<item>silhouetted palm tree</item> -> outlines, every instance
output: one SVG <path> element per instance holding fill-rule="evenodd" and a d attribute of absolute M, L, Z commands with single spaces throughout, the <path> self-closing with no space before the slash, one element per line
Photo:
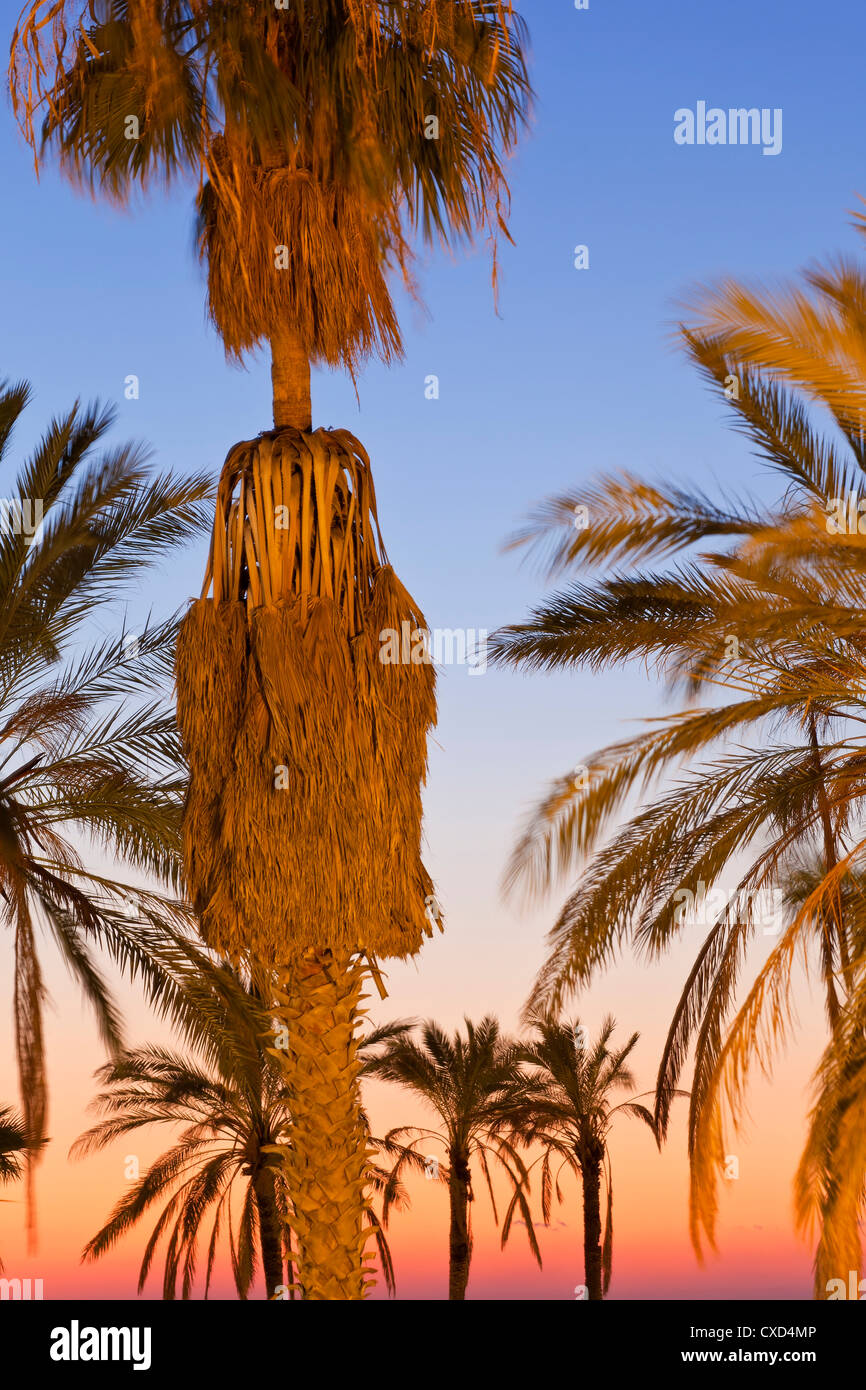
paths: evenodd
<path fill-rule="evenodd" d="M 105 1088 L 93 1104 L 107 1116 L 73 1144 L 72 1155 L 82 1158 L 149 1124 L 184 1126 L 176 1145 L 158 1157 L 117 1205 L 110 1218 L 85 1247 L 84 1259 L 96 1260 L 133 1229 L 155 1205 L 162 1208 L 146 1247 L 139 1274 L 138 1291 L 143 1289 L 161 1241 L 166 1241 L 162 1297 L 176 1298 L 190 1299 L 199 1265 L 199 1243 L 210 1218 L 204 1285 L 206 1298 L 211 1282 L 221 1234 L 227 1238 L 237 1296 L 246 1300 L 260 1265 L 268 1298 L 294 1298 L 298 1292 L 290 1234 L 290 1202 L 281 1155 L 293 1138 L 279 1050 L 283 1045 L 257 990 L 249 990 L 230 967 L 217 965 L 191 947 L 187 962 L 173 973 L 185 1007 L 180 1022 L 193 1048 L 192 1056 L 154 1045 L 128 1051 L 97 1073 Z M 367 1214 L 375 1235 L 388 1290 L 395 1288 L 390 1253 L 374 1212 Z M 364 1042 L 368 1048 L 399 1036 L 408 1025 L 395 1023 L 370 1031 Z M 383 1187 L 388 1175 L 373 1165 L 369 1176 L 375 1191 Z M 240 1214 L 236 1226 L 231 1208 L 240 1193 Z M 405 1196 L 400 1188 L 395 1195 L 399 1205 Z"/>
<path fill-rule="evenodd" d="M 612 1104 L 613 1093 L 633 1089 L 635 1082 L 627 1060 L 640 1036 L 635 1032 L 621 1049 L 609 1046 L 616 1024 L 610 1016 L 605 1019 L 594 1043 L 579 1022 L 567 1023 L 545 1015 L 534 1019 L 536 1037 L 521 1048 L 521 1060 L 530 1067 L 540 1092 L 530 1103 L 528 1117 L 521 1122 L 520 1136 L 526 1144 L 541 1143 L 541 1184 L 543 1217 L 549 1223 L 553 1194 L 563 1201 L 559 1178 L 563 1167 L 578 1173 L 582 1182 L 585 1284 L 588 1300 L 600 1301 L 608 1291 L 612 1273 L 613 1243 L 613 1190 L 608 1137 L 614 1115 L 621 1113 L 642 1119 L 656 1136 L 654 1115 L 634 1098 Z M 602 1235 L 601 1192 L 603 1180 L 607 1189 L 606 1216 Z M 504 1240 L 515 1206 L 513 1199 L 503 1229 Z"/>
<path fill-rule="evenodd" d="M 457 1030 L 451 1038 L 432 1020 L 421 1024 L 419 1042 L 408 1036 L 398 1037 L 365 1064 L 364 1074 L 394 1082 L 412 1092 L 440 1117 L 441 1128 L 432 1130 L 413 1125 L 396 1127 L 387 1134 L 386 1143 L 403 1148 L 391 1173 L 396 1178 L 407 1164 L 419 1167 L 418 1144 L 434 1142 L 443 1145 L 446 1161 L 440 1172 L 449 1189 L 449 1300 L 465 1300 L 472 1254 L 471 1204 L 474 1199 L 472 1168 L 476 1161 L 485 1179 L 496 1221 L 498 1217 L 491 1179 L 491 1167 L 501 1169 L 514 1189 L 512 1206 L 523 1214 L 530 1246 L 540 1266 L 541 1258 L 527 1199 L 527 1173 L 513 1137 L 532 1089 L 520 1071 L 518 1045 L 501 1035 L 498 1020 L 488 1015 L 477 1025 L 466 1019 L 465 1037 Z M 426 1155 L 427 1172 L 439 1174 L 439 1161 L 435 1155 Z"/>
<path fill-rule="evenodd" d="M 24 1158 L 28 1148 L 26 1131 L 22 1121 L 11 1107 L 0 1107 L 0 1185 L 19 1180 L 24 1175 Z M 4 1268 L 2 1258 L 0 1258 L 0 1273 Z"/>

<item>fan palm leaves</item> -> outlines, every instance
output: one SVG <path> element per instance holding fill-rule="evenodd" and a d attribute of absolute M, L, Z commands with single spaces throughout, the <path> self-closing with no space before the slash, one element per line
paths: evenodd
<path fill-rule="evenodd" d="M 191 175 L 199 177 L 198 243 L 208 267 L 210 312 L 230 356 L 240 357 L 266 339 L 274 359 L 275 423 L 309 428 L 309 360 L 354 368 L 372 352 L 389 361 L 401 351 L 401 338 L 384 272 L 392 264 L 410 277 L 412 257 L 406 227 L 429 240 L 471 239 L 480 231 L 505 232 L 508 195 L 504 164 L 526 118 L 529 97 L 523 24 L 503 0 L 315 0 L 294 0 L 279 9 L 250 3 L 165 0 L 133 7 L 110 0 L 84 6 L 64 0 L 33 0 L 23 9 L 12 44 L 11 91 L 22 128 L 36 150 L 55 149 L 67 174 L 92 189 L 125 202 L 134 186 Z"/>
<path fill-rule="evenodd" d="M 173 895 L 181 876 L 180 827 L 183 790 L 179 741 L 169 703 L 153 693 L 170 680 L 176 622 L 149 623 L 133 636 L 116 617 L 115 634 L 87 644 L 89 624 L 150 566 L 200 530 L 205 518 L 206 480 L 153 474 L 140 446 L 98 450 L 113 418 L 110 409 L 76 407 L 53 421 L 10 487 L 0 534 L 0 903 L 14 954 L 15 1033 L 24 1122 L 35 1155 L 45 1137 L 46 1091 L 42 1018 L 45 988 L 37 933 L 46 930 L 96 1016 L 102 1040 L 113 1050 L 121 1045 L 120 1016 L 92 951 L 100 947 L 158 998 L 166 982 L 158 953 L 171 955 L 171 939 L 189 927 L 189 916 Z M 0 458 L 8 467 L 13 432 L 31 396 L 25 383 L 0 385 Z M 165 890 L 144 889 L 85 868 L 82 839 Z"/>
<path fill-rule="evenodd" d="M 692 1234 L 697 1247 L 715 1232 L 716 1179 L 723 1162 L 722 1101 L 739 1117 L 750 1065 L 769 1060 L 786 1030 L 792 967 L 803 949 L 822 977 L 830 1029 L 837 1028 L 854 990 L 854 935 L 845 880 L 860 850 L 865 596 L 862 535 L 838 524 L 839 500 L 856 494 L 864 462 L 859 430 L 837 409 L 825 434 L 813 420 L 803 395 L 757 361 L 741 362 L 727 343 L 702 327 L 683 331 L 685 347 L 763 461 L 782 477 L 786 489 L 776 505 L 728 497 L 717 503 L 699 491 L 627 478 L 604 480 L 545 505 L 514 540 L 541 553 L 552 576 L 582 564 L 639 565 L 691 552 L 663 569 L 617 570 L 593 584 L 572 583 L 519 624 L 493 636 L 494 659 L 525 669 L 605 668 L 637 659 L 655 669 L 673 691 L 703 702 L 652 722 L 648 731 L 586 757 L 577 771 L 557 780 L 532 817 L 512 859 L 508 880 L 538 892 L 580 865 L 586 865 L 551 934 L 551 952 L 533 991 L 532 1007 L 555 1007 L 629 942 L 653 959 L 669 948 L 694 914 L 683 910 L 685 892 L 710 927 L 675 1012 L 659 1072 L 655 1112 L 660 1134 L 666 1131 L 671 1097 L 692 1045 L 695 1066 L 688 1128 L 692 1165 Z M 820 854 L 822 878 L 788 922 L 738 1012 L 735 1007 L 749 943 L 758 933 L 779 935 L 780 913 L 766 911 L 802 852 Z M 736 880 L 710 910 L 710 892 L 737 863 Z"/>
<path fill-rule="evenodd" d="M 458 1030 L 450 1037 L 433 1020 L 422 1023 L 419 1037 L 399 1036 L 364 1064 L 364 1074 L 395 1083 L 420 1098 L 441 1122 L 435 1129 L 412 1125 L 395 1127 L 385 1137 L 385 1145 L 400 1149 L 390 1175 L 393 1184 L 407 1168 L 425 1167 L 428 1174 L 440 1172 L 438 1155 L 419 1155 L 419 1145 L 438 1145 L 445 1153 L 440 1175 L 449 1188 L 449 1300 L 465 1300 L 472 1258 L 473 1165 L 477 1164 L 484 1176 L 496 1221 L 498 1216 L 491 1171 L 502 1172 L 513 1191 L 508 1226 L 518 1209 L 525 1223 L 530 1247 L 540 1267 L 541 1257 L 527 1198 L 528 1176 L 514 1137 L 532 1089 L 520 1070 L 518 1045 L 502 1035 L 498 1021 L 490 1015 L 477 1024 L 465 1019 L 465 1035 Z M 383 1219 L 387 1218 L 391 1197 L 386 1188 Z"/>
<path fill-rule="evenodd" d="M 610 1046 L 616 1024 L 611 1016 L 605 1018 L 595 1041 L 590 1041 L 587 1029 L 576 1020 L 569 1022 L 544 1014 L 532 1018 L 536 1036 L 521 1047 L 521 1061 L 528 1066 L 537 1090 L 519 1130 L 524 1143 L 541 1145 L 541 1185 L 543 1220 L 549 1224 L 554 1193 L 560 1203 L 564 1200 L 559 1177 L 566 1167 L 581 1177 L 583 1200 L 584 1259 L 586 1298 L 599 1302 L 609 1291 L 613 1264 L 613 1188 L 608 1139 L 615 1114 L 621 1113 L 643 1120 L 656 1136 L 655 1116 L 635 1098 L 613 1104 L 615 1093 L 634 1089 L 635 1082 L 628 1060 L 640 1036 L 636 1033 L 620 1048 Z M 513 1197 L 502 1229 L 505 1240 L 516 1205 Z M 602 1184 L 606 1186 L 606 1214 L 602 1233 L 601 1198 Z"/>

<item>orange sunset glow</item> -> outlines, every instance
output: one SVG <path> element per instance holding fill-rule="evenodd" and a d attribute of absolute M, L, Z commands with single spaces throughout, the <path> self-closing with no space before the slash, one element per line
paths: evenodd
<path fill-rule="evenodd" d="M 0 907 L 7 932 L 0 995 L 0 1302 L 41 1375 L 88 1377 L 93 1361 L 176 1381 L 227 1368 L 256 1337 L 257 1366 L 284 1364 L 278 1312 L 246 1303 L 573 1303 L 579 1368 L 668 1373 L 681 1364 L 805 1363 L 830 1378 L 854 1323 L 823 1304 L 866 1299 L 862 1236 L 866 1195 L 866 107 L 859 70 L 861 10 L 849 0 L 707 6 L 538 0 L 19 0 L 6 19 L 4 366 L 0 379 Z"/>

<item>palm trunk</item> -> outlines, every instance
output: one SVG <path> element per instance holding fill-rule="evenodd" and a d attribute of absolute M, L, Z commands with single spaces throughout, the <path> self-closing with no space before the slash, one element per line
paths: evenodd
<path fill-rule="evenodd" d="M 273 411 L 275 427 L 291 426 L 307 433 L 312 427 L 310 371 L 309 357 L 298 335 L 292 329 L 280 328 L 272 333 L 270 340 L 272 360 Z"/>
<path fill-rule="evenodd" d="M 266 1287 L 266 1295 L 270 1300 L 274 1297 L 276 1290 L 284 1284 L 284 1276 L 282 1254 L 282 1235 L 281 1224 L 275 1198 L 273 1173 L 267 1168 L 261 1168 L 255 1180 L 254 1189 L 259 1219 L 261 1251 Z"/>
<path fill-rule="evenodd" d="M 288 1030 L 289 1045 L 285 1065 L 288 1105 L 292 1118 L 292 1138 L 284 1159 L 292 1207 L 299 1281 L 304 1299 L 338 1301 L 363 1299 L 369 1267 L 365 1264 L 364 1250 L 368 1234 L 364 1225 L 368 1163 L 367 1138 L 360 1111 L 358 1038 L 356 1030 L 364 969 L 357 960 L 311 952 L 283 975 L 285 993 L 278 994 L 280 1016 Z"/>
<path fill-rule="evenodd" d="M 599 1301 L 603 1300 L 602 1280 L 601 1217 L 600 1200 L 601 1178 L 601 1161 L 592 1156 L 581 1162 L 583 1195 L 584 1249 L 585 1279 L 589 1301 Z"/>
<path fill-rule="evenodd" d="M 470 1181 L 468 1162 L 465 1155 L 452 1152 L 449 1156 L 450 1169 L 449 1182 L 450 1221 L 449 1234 L 449 1301 L 464 1301 L 469 1277 L 472 1245 L 469 1219 Z"/>
<path fill-rule="evenodd" d="M 831 1030 L 835 1030 L 840 1016 L 840 1009 L 834 981 L 833 960 L 833 942 L 834 928 L 838 942 L 840 963 L 847 994 L 853 989 L 853 984 L 842 905 L 841 892 L 837 884 L 833 894 L 833 906 L 831 912 L 822 911 L 824 927 L 823 961 L 824 965 L 827 1011 Z M 824 849 L 824 873 L 829 874 L 838 864 L 836 844 L 820 753 L 815 716 L 810 710 L 808 718 L 810 743 L 818 776 L 818 803 L 822 826 Z"/>

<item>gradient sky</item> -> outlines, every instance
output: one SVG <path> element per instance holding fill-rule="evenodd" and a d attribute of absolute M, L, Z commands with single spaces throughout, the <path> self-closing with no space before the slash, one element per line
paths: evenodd
<path fill-rule="evenodd" d="M 486 251 L 423 256 L 418 275 L 428 310 L 401 300 L 407 358 L 394 370 L 371 365 L 357 384 L 323 372 L 314 376 L 314 420 L 355 431 L 371 454 L 388 554 L 433 627 L 488 628 L 517 619 L 543 591 L 537 575 L 500 547 L 534 501 L 599 472 L 622 468 L 775 493 L 670 339 L 676 299 L 691 282 L 725 273 L 766 278 L 792 272 L 815 256 L 861 249 L 848 217 L 866 183 L 866 102 L 861 73 L 863 11 L 853 0 L 777 0 L 655 4 L 524 0 L 538 98 L 532 127 L 512 167 L 512 246 L 503 247 L 500 316 L 494 312 Z M 190 190 L 121 213 L 76 194 L 49 169 L 37 183 L 29 153 L 3 109 L 3 374 L 30 379 L 37 397 L 17 438 L 20 451 L 75 397 L 117 401 L 115 439 L 144 438 L 163 467 L 217 472 L 230 445 L 270 425 L 269 371 L 264 355 L 243 371 L 229 366 L 205 316 L 202 277 L 192 252 Z M 541 957 L 558 898 L 530 912 L 499 897 L 501 870 L 522 818 L 545 783 L 663 706 L 646 675 L 534 677 L 444 671 L 426 804 L 428 858 L 449 923 L 416 962 L 390 968 L 390 996 L 376 1017 L 434 1016 L 446 1027 L 493 1010 L 512 1029 Z M 700 1271 L 688 1246 L 683 1127 L 659 1156 L 648 1133 L 627 1121 L 612 1141 L 616 1201 L 615 1298 L 809 1297 L 810 1251 L 791 1234 L 790 1182 L 802 1135 L 808 1077 L 821 1045 L 820 1012 L 803 991 L 800 1040 L 772 1080 L 752 1092 L 752 1125 L 737 1146 L 742 1176 L 724 1197 L 719 1256 Z M 46 1297 L 130 1297 L 143 1240 L 134 1237 L 94 1270 L 78 1270 L 77 1252 L 122 1191 L 124 1149 L 71 1167 L 65 1150 L 82 1127 L 100 1053 L 91 1021 L 54 960 L 47 971 L 55 1005 L 49 1023 L 52 1146 L 40 1175 L 41 1253 L 25 1257 L 19 1192 L 0 1208 L 0 1245 L 9 1273 L 44 1277 Z M 521 1231 L 503 1256 L 479 1191 L 471 1297 L 569 1299 L 581 1278 L 579 1191 L 574 1188 L 544 1239 L 544 1272 L 527 1257 Z M 612 1011 L 624 1029 L 642 1031 L 635 1060 L 641 1091 L 652 1086 L 669 1015 L 700 939 L 693 931 L 661 967 L 624 960 L 574 1006 L 592 1027 Z M 442 1297 L 445 1291 L 447 1194 L 422 1180 L 391 1232 L 401 1298 Z M 706 105 L 783 108 L 783 149 L 772 159 L 754 147 L 679 147 L 673 140 L 675 110 Z M 126 626 L 172 610 L 200 590 L 204 542 L 130 597 Z M 379 1129 L 420 1116 L 398 1093 L 375 1093 L 370 1108 Z M 0 1097 L 15 1095 L 8 982 L 0 991 L 7 1044 L 0 1055 Z M 123 989 L 132 1040 L 162 1035 L 138 1001 Z M 2 28 L 10 34 L 19 3 L 2 0 Z M 124 378 L 140 376 L 140 400 L 123 400 Z M 589 270 L 573 268 L 577 243 L 589 246 Z M 440 377 L 440 399 L 424 399 L 427 375 Z M 158 1151 L 156 1141 L 138 1148 L 142 1161 Z"/>

